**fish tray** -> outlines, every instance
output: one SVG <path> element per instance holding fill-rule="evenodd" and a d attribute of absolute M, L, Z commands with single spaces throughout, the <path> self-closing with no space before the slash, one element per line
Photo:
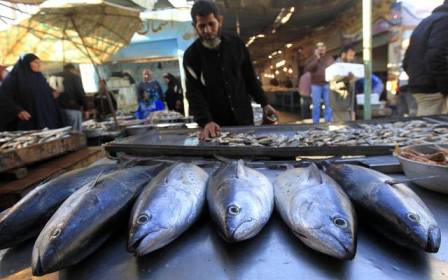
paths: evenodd
<path fill-rule="evenodd" d="M 39 144 L 31 145 L 27 147 L 3 153 L 0 153 L 0 172 L 3 172 L 23 167 L 44 160 L 69 152 L 76 151 L 86 146 L 86 139 L 83 134 L 75 133 L 71 133 L 69 137 L 58 139 L 48 142 Z"/>
<path fill-rule="evenodd" d="M 351 145 L 343 146 L 305 146 L 283 147 L 270 147 L 248 146 L 236 147 L 207 142 L 199 142 L 196 137 L 188 137 L 197 130 L 185 129 L 167 129 L 165 130 L 151 130 L 144 134 L 114 141 L 105 145 L 106 151 L 112 156 L 121 153 L 138 156 L 195 156 L 212 157 L 216 155 L 227 157 L 262 158 L 271 158 L 276 159 L 294 158 L 300 156 L 369 156 L 388 155 L 392 154 L 395 147 L 393 144 L 389 145 L 380 145 L 358 146 Z M 282 134 L 287 136 L 291 136 L 300 131 L 306 131 L 312 129 L 313 125 L 281 125 L 277 126 L 258 126 L 236 127 L 226 127 L 222 129 L 223 132 L 242 133 L 249 131 L 255 135 Z M 442 125 L 448 125 L 448 117 L 444 116 L 435 116 L 437 117 L 414 118 L 406 118 L 386 119 L 354 122 L 346 123 L 350 127 L 356 127 L 360 124 L 379 124 L 392 123 L 400 121 L 422 120 L 430 123 Z M 323 129 L 328 128 L 328 125 L 320 125 Z"/>

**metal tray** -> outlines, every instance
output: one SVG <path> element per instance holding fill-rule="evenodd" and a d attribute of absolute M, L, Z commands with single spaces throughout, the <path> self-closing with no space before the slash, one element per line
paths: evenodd
<path fill-rule="evenodd" d="M 432 191 L 439 192 L 444 194 L 448 194 L 448 166 L 444 166 L 424 163 L 416 161 L 403 157 L 399 155 L 396 155 L 402 166 L 404 173 L 410 178 L 420 178 L 429 177 L 433 176 L 433 178 L 423 179 L 416 181 L 415 180 L 415 184 Z M 402 150 L 412 150 L 417 151 L 421 153 L 428 154 L 434 153 L 438 149 L 436 149 L 435 145 L 415 145 L 413 146 L 406 147 Z M 448 148 L 448 145 L 438 145 L 444 148 Z"/>
<path fill-rule="evenodd" d="M 216 143 L 209 143 L 199 142 L 197 138 L 187 136 L 196 130 L 182 129 L 168 129 L 166 130 L 154 130 L 150 131 L 145 134 L 119 140 L 110 143 L 105 146 L 106 151 L 113 156 L 119 153 L 141 156 L 203 156 L 210 157 L 216 155 L 231 157 L 268 158 L 294 158 L 298 156 L 350 156 L 389 155 L 393 153 L 394 145 L 382 146 L 340 146 L 308 147 L 299 146 L 297 147 L 255 147 L 251 146 L 237 147 L 232 147 L 220 145 Z M 281 125 L 275 126 L 224 127 L 223 131 L 238 133 L 252 131 L 255 135 L 274 134 L 283 134 L 288 136 L 292 136 L 298 131 L 306 131 L 314 126 L 309 125 Z M 400 121 L 423 120 L 428 122 L 448 125 L 448 117 L 444 116 L 435 116 L 437 117 L 411 118 L 383 119 L 368 121 L 352 122 L 346 124 L 350 126 L 355 127 L 361 124 L 373 124 L 388 123 Z M 320 125 L 321 128 L 327 128 L 329 125 Z"/>

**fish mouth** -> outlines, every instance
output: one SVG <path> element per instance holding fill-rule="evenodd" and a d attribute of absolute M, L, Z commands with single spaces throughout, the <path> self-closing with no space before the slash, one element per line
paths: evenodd
<path fill-rule="evenodd" d="M 35 276 L 42 276 L 46 274 L 42 266 L 41 260 L 39 256 L 34 264 L 32 268 L 32 274 Z"/>
<path fill-rule="evenodd" d="M 334 255 L 333 256 L 341 260 L 353 260 L 356 254 L 356 245 L 355 245 L 351 248 L 349 248 L 341 241 L 336 238 L 334 238 L 338 243 L 342 249 L 343 249 L 344 253 L 338 252 L 338 254 Z"/>
<path fill-rule="evenodd" d="M 436 226 L 431 226 L 428 230 L 427 244 L 426 245 L 425 251 L 431 253 L 437 253 L 439 250 L 441 241 L 441 237 L 440 228 Z"/>
<path fill-rule="evenodd" d="M 229 242 L 235 242 L 242 241 L 251 237 L 250 234 L 247 234 L 239 232 L 238 230 L 242 228 L 242 226 L 248 224 L 248 223 L 252 223 L 254 219 L 251 218 L 246 220 L 241 223 L 232 231 L 230 235 L 227 239 Z"/>
<path fill-rule="evenodd" d="M 128 245 L 127 247 L 129 252 L 134 253 L 136 253 L 137 248 L 139 247 L 142 242 L 146 237 L 147 236 L 143 236 L 143 237 L 129 241 Z"/>
<path fill-rule="evenodd" d="M 158 233 L 163 230 L 166 230 L 166 228 L 159 228 L 159 229 L 149 232 L 139 238 L 133 240 L 128 243 L 128 251 L 135 254 L 138 258 L 149 253 L 157 249 L 158 249 L 158 247 L 154 247 L 154 245 L 145 246 L 141 245 L 146 241 L 150 241 L 154 236 L 154 234 Z"/>
<path fill-rule="evenodd" d="M 356 254 L 356 241 L 354 240 L 352 244 L 346 244 L 332 234 L 327 234 L 326 236 L 330 238 L 333 242 L 325 242 L 323 249 L 319 246 L 315 248 L 311 246 L 310 247 L 318 251 L 322 253 L 340 260 L 353 260 Z"/>

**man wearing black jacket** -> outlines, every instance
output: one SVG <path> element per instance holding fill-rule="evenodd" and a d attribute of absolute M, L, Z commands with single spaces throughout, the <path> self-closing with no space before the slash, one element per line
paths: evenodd
<path fill-rule="evenodd" d="M 73 64 L 70 63 L 65 65 L 64 64 L 63 79 L 64 92 L 59 96 L 59 103 L 61 107 L 64 111 L 66 116 L 68 125 L 72 126 L 73 130 L 81 131 L 82 127 L 82 110 L 87 111 L 85 93 L 82 85 L 82 81 Z"/>
<path fill-rule="evenodd" d="M 417 104 L 417 115 L 420 116 L 441 114 L 447 112 L 448 108 L 448 0 L 445 0 L 444 4 L 436 8 L 431 15 L 422 21 L 415 29 L 411 37 L 410 45 L 405 55 L 403 66 L 409 77 L 408 91 L 415 96 Z"/>
<path fill-rule="evenodd" d="M 278 114 L 274 108 L 269 105 L 262 89 L 257 80 L 250 58 L 249 53 L 243 41 L 236 36 L 221 33 L 223 18 L 219 13 L 215 4 L 211 1 L 199 0 L 193 6 L 191 12 L 193 23 L 199 37 L 185 52 L 184 61 L 184 66 L 186 74 L 187 96 L 190 106 L 190 111 L 200 126 L 204 128 L 199 138 L 203 139 L 218 136 L 221 126 L 254 125 L 251 103 L 251 97 L 262 106 L 266 115 L 270 116 Z"/>

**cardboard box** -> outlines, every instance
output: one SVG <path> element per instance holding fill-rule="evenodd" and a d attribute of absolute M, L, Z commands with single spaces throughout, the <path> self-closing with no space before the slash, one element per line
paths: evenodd
<path fill-rule="evenodd" d="M 325 72 L 326 76 L 326 81 L 331 81 L 335 79 L 340 79 L 340 78 L 349 76 L 349 73 L 352 73 L 357 79 L 364 78 L 364 65 L 362 64 L 348 63 L 339 63 L 339 62 L 333 64 L 327 68 Z"/>

